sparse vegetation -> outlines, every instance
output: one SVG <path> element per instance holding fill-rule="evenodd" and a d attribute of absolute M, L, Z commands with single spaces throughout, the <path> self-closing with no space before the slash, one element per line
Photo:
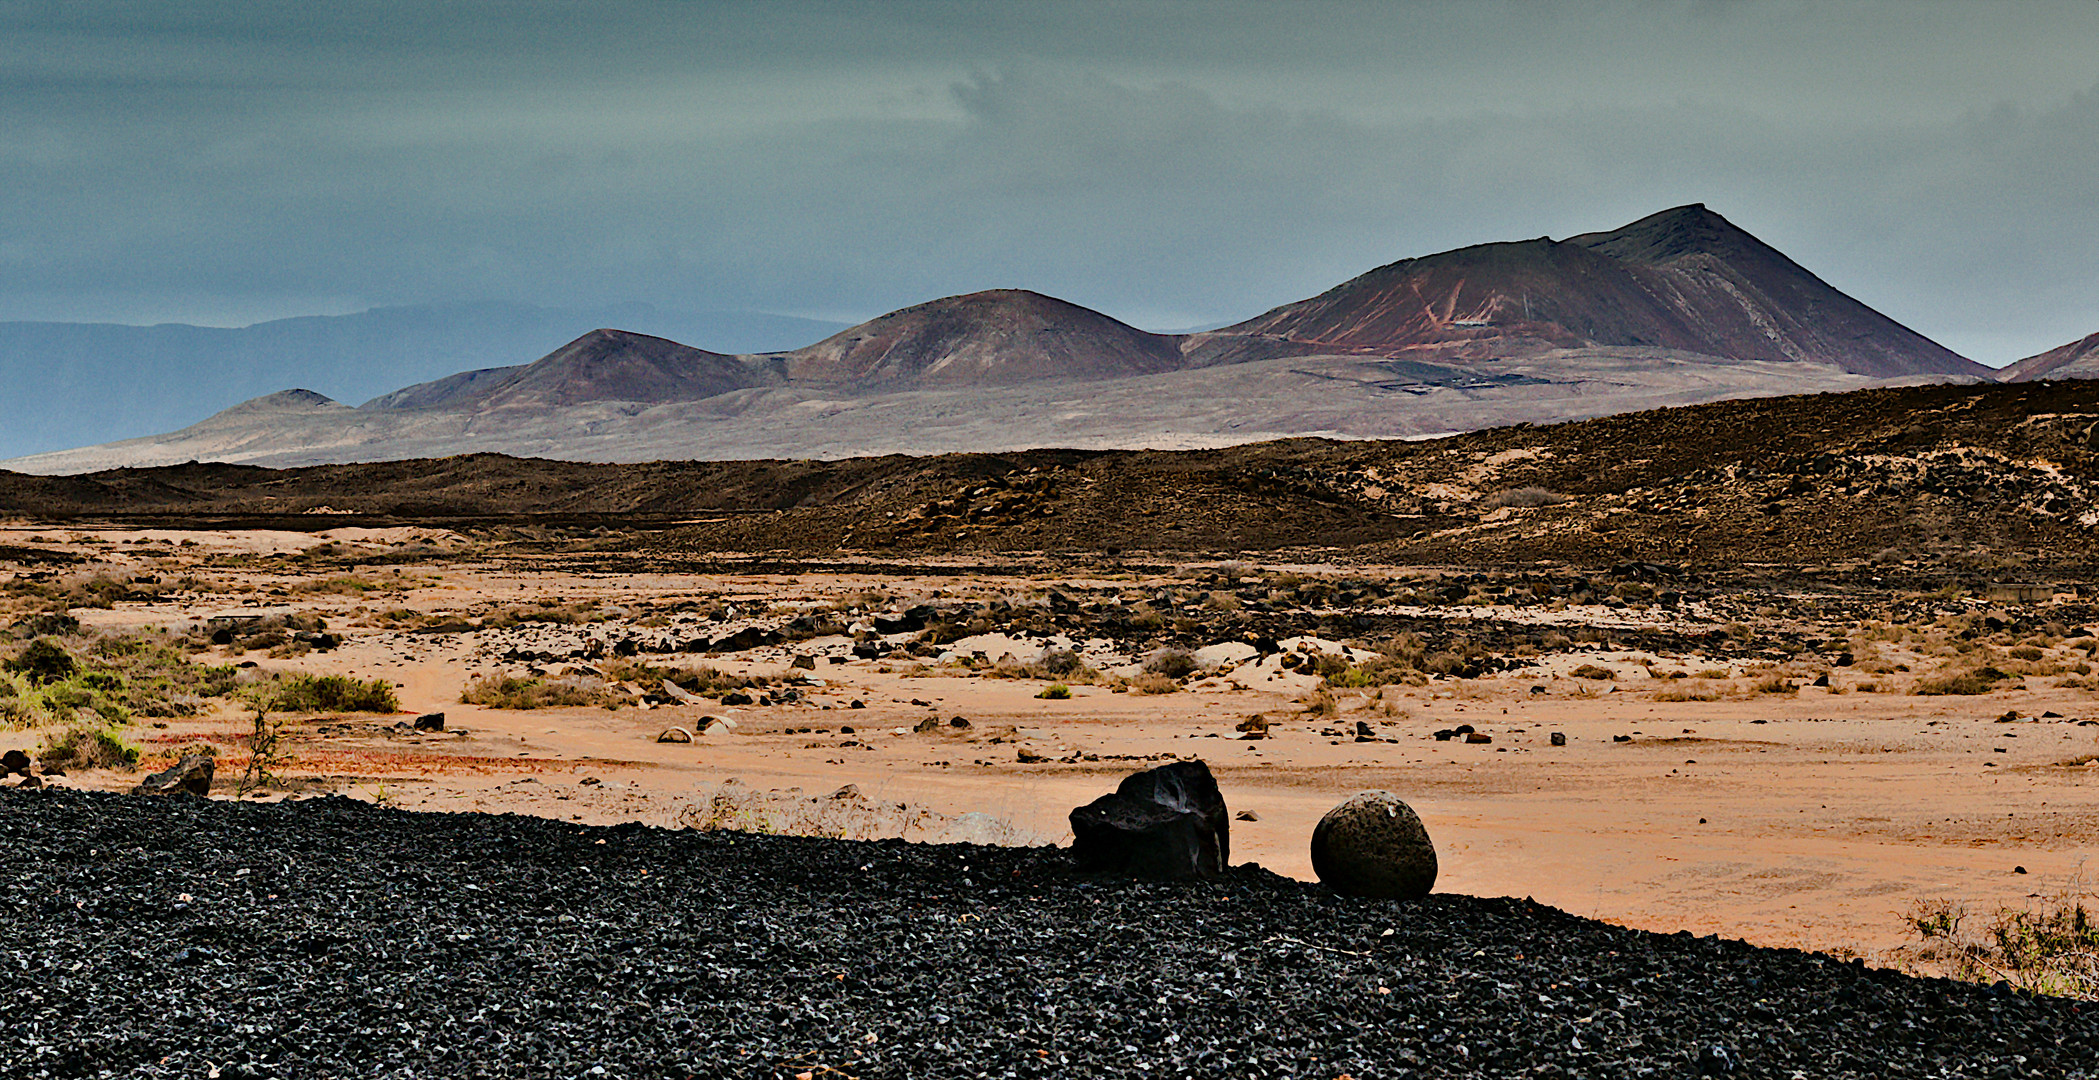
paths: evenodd
<path fill-rule="evenodd" d="M 1480 499 L 1480 506 L 1489 510 L 1505 507 L 1534 508 L 1556 505 L 1569 501 L 1568 497 L 1541 487 L 1527 486 L 1499 491 Z"/>
<path fill-rule="evenodd" d="M 1938 964 L 1954 977 L 1979 982 L 2002 981 L 2029 993 L 2099 999 L 2099 921 L 2086 906 L 2091 897 L 2074 886 L 2051 898 L 2043 898 L 2023 909 L 2004 908 L 1995 913 L 1978 933 L 1966 904 L 1941 899 L 1917 902 L 1903 920 L 1922 945 L 1917 951 L 1918 959 Z"/>
<path fill-rule="evenodd" d="M 114 731 L 105 726 L 69 725 L 50 736 L 38 757 L 39 764 L 44 770 L 104 769 L 129 768 L 137 764 L 141 754 Z"/>
<path fill-rule="evenodd" d="M 347 676 L 297 674 L 273 678 L 255 685 L 250 696 L 258 709 L 295 713 L 340 712 L 390 713 L 399 711 L 399 704 L 391 684 L 382 679 L 362 680 Z"/>
<path fill-rule="evenodd" d="M 602 680 L 587 676 L 540 677 L 536 676 L 488 675 L 475 677 L 467 682 L 460 696 L 460 702 L 504 709 L 521 710 L 615 704 L 616 699 Z"/>
<path fill-rule="evenodd" d="M 1950 666 L 1919 677 L 1911 686 L 1911 693 L 1917 695 L 1981 695 L 1990 693 L 1998 683 L 2010 677 L 1994 667 L 1972 667 Z"/>
<path fill-rule="evenodd" d="M 1040 699 L 1055 700 L 1066 700 L 1072 698 L 1072 693 L 1070 687 L 1062 683 L 1053 683 L 1045 688 L 1035 696 Z"/>

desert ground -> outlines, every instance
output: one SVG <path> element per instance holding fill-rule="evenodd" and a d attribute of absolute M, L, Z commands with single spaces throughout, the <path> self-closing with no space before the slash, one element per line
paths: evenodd
<path fill-rule="evenodd" d="M 1503 573 L 1309 562 L 978 557 L 793 566 L 665 556 L 634 535 L 534 544 L 431 528 L 292 531 L 91 527 L 18 522 L 2 527 L 15 651 L 42 626 L 83 656 L 102 638 L 164 634 L 198 665 L 228 669 L 248 692 L 283 674 L 341 675 L 391 684 L 396 711 L 285 710 L 262 799 L 336 793 L 416 810 L 514 812 L 574 821 L 1018 844 L 1068 843 L 1065 815 L 1151 763 L 1200 757 L 1216 772 L 1234 814 L 1231 859 L 1310 879 L 1307 837 L 1323 811 L 1359 789 L 1395 791 L 1421 813 L 1442 857 L 1438 891 L 1515 896 L 1635 928 L 1710 934 L 1930 970 L 1910 916 L 1961 906 L 1977 917 L 2086 892 L 2099 839 L 2099 708 L 2091 680 L 2093 606 L 2072 587 L 1923 593 L 1861 572 L 1835 579 L 1796 575 L 1700 584 L 1651 566 L 1556 579 L 1550 569 Z M 217 753 L 217 793 L 230 797 L 249 759 L 257 695 L 238 689 L 138 711 L 119 732 L 144 755 L 130 768 L 70 768 L 52 784 L 118 791 L 202 744 Z M 20 711 L 0 747 L 34 752 L 58 728 Z M 438 711 L 443 731 L 414 731 L 414 717 Z"/>

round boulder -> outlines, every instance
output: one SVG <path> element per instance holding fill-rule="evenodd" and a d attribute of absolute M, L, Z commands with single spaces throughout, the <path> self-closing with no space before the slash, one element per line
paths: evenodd
<path fill-rule="evenodd" d="M 1435 849 L 1418 815 L 1398 797 L 1386 791 L 1367 791 L 1351 797 L 1327 813 L 1315 827 L 1311 842 L 1311 864 L 1322 883 L 1343 894 L 1384 899 L 1415 899 L 1430 893 L 1439 870 Z"/>

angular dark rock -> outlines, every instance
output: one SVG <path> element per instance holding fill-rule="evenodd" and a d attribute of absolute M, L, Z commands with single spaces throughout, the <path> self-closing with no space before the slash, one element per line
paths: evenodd
<path fill-rule="evenodd" d="M 27 753 L 19 749 L 13 749 L 0 756 L 0 776 L 13 775 L 30 776 L 31 760 Z"/>
<path fill-rule="evenodd" d="M 412 724 L 412 729 L 418 731 L 441 732 L 445 730 L 445 715 L 441 711 L 417 716 Z"/>
<path fill-rule="evenodd" d="M 1212 877 L 1222 874 L 1229 861 L 1229 812 L 1208 766 L 1201 761 L 1184 761 L 1127 776 L 1114 792 L 1070 812 L 1074 857 L 1083 869 L 1117 872 L 1144 878 Z"/>
<path fill-rule="evenodd" d="M 133 789 L 133 794 L 145 795 L 189 794 L 202 797 L 208 796 L 214 773 L 214 760 L 210 754 L 192 753 L 185 756 L 166 770 L 151 774 Z"/>

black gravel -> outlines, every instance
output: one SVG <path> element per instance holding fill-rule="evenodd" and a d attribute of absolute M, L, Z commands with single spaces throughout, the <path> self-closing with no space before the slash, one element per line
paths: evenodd
<path fill-rule="evenodd" d="M 1419 1076 L 2091 1077 L 2099 1074 L 2095 1005 L 1871 970 L 1808 953 L 1615 928 L 1526 901 L 1438 895 L 1411 904 L 1350 899 L 1248 867 L 1202 884 L 1140 884 L 1077 876 L 1060 852 L 576 826 L 524 816 L 410 814 L 337 798 L 268 806 L 49 791 L 0 793 L 0 1076 L 532 1077 L 843 1076 L 863 1077 L 1184 1076 L 1372 1078 Z"/>

